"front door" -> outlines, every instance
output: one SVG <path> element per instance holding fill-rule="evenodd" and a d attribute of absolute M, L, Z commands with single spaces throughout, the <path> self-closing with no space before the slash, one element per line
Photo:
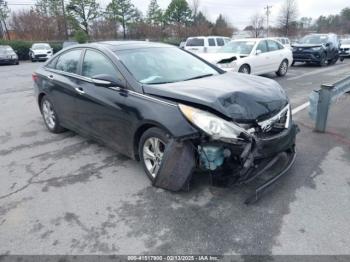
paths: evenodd
<path fill-rule="evenodd" d="M 128 115 L 126 105 L 128 97 L 126 89 L 117 87 L 105 87 L 95 85 L 91 80 L 95 77 L 102 74 L 106 75 L 110 75 L 120 80 L 120 82 L 125 82 L 125 80 L 111 61 L 103 54 L 96 50 L 88 49 L 85 54 L 82 65 L 82 78 L 79 84 L 81 92 L 77 99 L 77 104 L 79 115 L 79 120 L 80 132 L 85 133 L 90 136 L 113 147 L 119 151 L 123 151 L 130 146 L 126 143 L 129 142 L 127 131 L 131 124 L 131 120 Z"/>

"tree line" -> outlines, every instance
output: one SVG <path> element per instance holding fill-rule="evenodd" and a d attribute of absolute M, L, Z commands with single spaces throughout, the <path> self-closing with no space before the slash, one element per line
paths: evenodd
<path fill-rule="evenodd" d="M 269 30 L 272 34 L 277 36 L 300 37 L 309 33 L 327 33 L 332 32 L 341 35 L 345 35 L 350 34 L 350 7 L 346 7 L 341 10 L 339 14 L 331 15 L 326 16 L 322 15 L 315 19 L 308 17 L 303 17 L 299 18 L 298 6 L 296 0 L 285 0 L 279 11 L 279 14 L 276 22 L 274 26 L 269 25 Z M 260 13 L 256 13 L 251 17 L 249 25 L 243 30 L 250 32 L 252 37 L 262 37 L 266 35 L 266 14 Z"/>
<path fill-rule="evenodd" d="M 119 39 L 145 39 L 160 40 L 172 38 L 180 40 L 192 35 L 214 35 L 232 36 L 234 28 L 223 15 L 219 15 L 214 23 L 210 21 L 204 13 L 199 10 L 199 0 L 192 0 L 190 3 L 185 0 L 172 0 L 165 10 L 161 9 L 157 0 L 150 0 L 147 11 L 144 15 L 130 0 L 111 0 L 107 7 L 103 9 L 97 0 L 70 0 L 65 6 L 63 0 L 37 0 L 35 6 L 26 10 L 22 10 L 10 13 L 8 8 L 3 8 L 0 4 L 0 17 L 1 21 L 9 21 L 9 25 L 18 38 L 30 40 L 61 40 L 73 37 L 81 42 L 88 40 Z M 1 31 L 7 32 L 8 28 Z"/>

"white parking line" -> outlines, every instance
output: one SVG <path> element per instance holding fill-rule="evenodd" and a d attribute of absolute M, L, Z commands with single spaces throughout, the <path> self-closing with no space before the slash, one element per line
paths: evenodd
<path fill-rule="evenodd" d="M 303 110 L 307 108 L 310 104 L 311 103 L 307 102 L 293 109 L 292 110 L 292 115 L 294 115 Z"/>

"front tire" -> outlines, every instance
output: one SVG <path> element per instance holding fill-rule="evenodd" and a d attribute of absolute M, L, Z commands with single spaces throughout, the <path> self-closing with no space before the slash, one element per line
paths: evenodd
<path fill-rule="evenodd" d="M 277 75 L 281 77 L 286 75 L 288 71 L 288 62 L 286 59 L 282 61 L 277 72 L 276 73 Z"/>
<path fill-rule="evenodd" d="M 59 119 L 55 110 L 53 104 L 50 99 L 46 96 L 45 96 L 41 99 L 40 108 L 44 122 L 48 130 L 53 133 L 61 133 L 65 131 L 65 130 L 60 124 Z"/>
<path fill-rule="evenodd" d="M 245 64 L 241 66 L 238 71 L 240 73 L 246 74 L 250 74 L 251 72 L 250 66 L 246 64 Z"/>
<path fill-rule="evenodd" d="M 321 58 L 319 64 L 321 66 L 325 66 L 327 61 L 327 54 L 326 53 L 322 53 L 321 56 Z"/>
<path fill-rule="evenodd" d="M 154 127 L 149 129 L 144 132 L 140 139 L 139 146 L 139 155 L 144 169 L 148 177 L 151 181 L 153 183 L 158 173 L 164 153 L 166 145 L 168 144 L 170 136 L 163 130 L 159 128 Z"/>

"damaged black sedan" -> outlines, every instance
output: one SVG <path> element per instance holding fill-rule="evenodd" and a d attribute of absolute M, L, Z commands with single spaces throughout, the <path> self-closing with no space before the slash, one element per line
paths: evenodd
<path fill-rule="evenodd" d="M 154 185 L 175 191 L 188 187 L 193 171 L 197 169 L 208 171 L 212 177 L 228 177 L 235 183 L 246 183 L 258 177 L 278 162 L 283 162 L 281 169 L 257 190 L 252 199 L 256 199 L 261 191 L 273 183 L 291 167 L 295 158 L 295 139 L 298 129 L 292 120 L 291 111 L 288 99 L 284 91 L 275 81 L 259 77 L 227 72 L 185 51 L 168 45 L 145 42 L 103 42 L 86 45 L 81 45 L 68 48 L 58 53 L 33 74 L 33 78 L 39 107 L 46 125 L 51 132 L 57 133 L 69 129 L 105 144 L 126 155 L 141 161 L 146 173 Z"/>

